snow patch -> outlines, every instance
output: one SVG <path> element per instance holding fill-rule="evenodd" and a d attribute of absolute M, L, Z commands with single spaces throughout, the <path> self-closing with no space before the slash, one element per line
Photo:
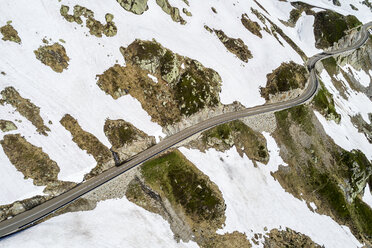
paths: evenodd
<path fill-rule="evenodd" d="M 267 140 L 268 148 L 270 155 L 270 162 L 266 165 L 260 164 L 255 168 L 252 162 L 246 156 L 240 157 L 235 148 L 230 149 L 224 153 L 218 152 L 214 149 L 210 149 L 203 153 L 197 150 L 180 148 L 181 152 L 216 184 L 217 184 L 223 195 L 226 205 L 226 224 L 223 229 L 219 230 L 218 233 L 232 232 L 236 230 L 245 233 L 249 239 L 253 237 L 254 233 L 265 233 L 264 228 L 270 229 L 274 228 L 287 227 L 307 235 L 315 242 L 326 247 L 350 247 L 361 246 L 357 239 L 353 236 L 348 228 L 337 223 L 328 216 L 318 214 L 311 211 L 308 207 L 305 201 L 300 200 L 285 191 L 278 182 L 270 174 L 277 170 L 279 165 L 285 165 L 279 154 L 279 149 L 274 139 L 267 133 L 263 133 Z"/>
<path fill-rule="evenodd" d="M 173 238 L 173 234 L 168 223 L 161 216 L 147 211 L 123 198 L 124 199 L 108 200 L 103 202 L 99 202 L 94 210 L 85 212 L 77 212 L 64 214 L 51 219 L 10 237 L 1 240 L 0 247 L 8 248 L 17 247 L 31 247 L 35 248 L 54 247 L 101 247 L 126 247 L 130 248 L 147 247 L 171 248 L 176 247 L 181 248 L 192 247 L 198 247 L 196 243 L 192 242 L 186 243 L 181 242 L 177 243 Z"/>
<path fill-rule="evenodd" d="M 364 190 L 364 194 L 362 198 L 362 200 L 372 208 L 372 196 L 368 183 L 367 184 Z"/>
<path fill-rule="evenodd" d="M 372 103 L 365 94 L 352 90 L 341 73 L 336 78 L 343 81 L 346 88 L 346 93 L 348 96 L 348 100 L 345 100 L 334 86 L 332 82 L 331 78 L 327 72 L 323 70 L 320 76 L 325 86 L 328 90 L 333 95 L 336 111 L 341 114 L 341 120 L 340 124 L 337 124 L 333 121 L 328 121 L 319 113 L 315 110 L 315 114 L 323 126 L 326 132 L 335 142 L 338 145 L 344 149 L 349 151 L 353 149 L 359 149 L 365 154 L 368 159 L 372 159 L 372 144 L 369 143 L 363 133 L 359 133 L 352 123 L 350 116 L 353 116 L 359 113 L 368 124 L 369 122 L 368 113 L 370 113 L 372 108 Z"/>
<path fill-rule="evenodd" d="M 157 77 L 154 76 L 150 74 L 147 74 L 150 79 L 153 79 L 151 80 L 155 83 L 158 83 L 158 81 Z"/>

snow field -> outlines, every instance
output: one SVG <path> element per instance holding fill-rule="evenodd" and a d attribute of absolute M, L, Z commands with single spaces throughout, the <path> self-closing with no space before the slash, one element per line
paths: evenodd
<path fill-rule="evenodd" d="M 27 247 L 39 248 L 50 247 L 60 248 L 68 247 L 75 248 L 86 247 L 115 247 L 136 248 L 143 247 L 176 248 L 193 248 L 198 247 L 196 243 L 192 242 L 184 243 L 177 243 L 173 238 L 173 234 L 168 223 L 161 216 L 147 211 L 130 202 L 126 198 L 109 200 L 99 203 L 93 211 L 68 213 L 54 218 L 0 241 L 0 248 L 24 247 L 27 241 Z"/>
<path fill-rule="evenodd" d="M 350 117 L 360 113 L 364 120 L 369 123 L 368 113 L 371 113 L 372 109 L 372 103 L 365 94 L 352 90 L 340 72 L 337 76 L 338 79 L 343 81 L 344 86 L 346 89 L 346 93 L 349 100 L 345 100 L 334 86 L 328 73 L 324 69 L 320 75 L 320 76 L 325 86 L 333 96 L 335 106 L 337 113 L 341 114 L 341 120 L 340 124 L 337 124 L 333 121 L 327 121 L 319 112 L 315 112 L 316 116 L 323 126 L 326 132 L 335 142 L 338 145 L 346 150 L 358 149 L 362 151 L 368 159 L 372 159 L 372 144 L 369 143 L 363 133 L 359 133 L 352 123 Z"/>
<path fill-rule="evenodd" d="M 267 133 L 263 133 L 267 141 L 270 158 L 268 165 L 260 164 L 255 168 L 252 162 L 246 156 L 240 157 L 235 148 L 223 153 L 210 149 L 203 153 L 196 150 L 181 148 L 181 152 L 215 183 L 217 184 L 223 195 L 227 206 L 226 213 L 226 226 L 219 231 L 219 233 L 232 232 L 236 230 L 245 233 L 249 239 L 253 237 L 254 233 L 265 233 L 264 228 L 283 228 L 288 227 L 296 231 L 307 235 L 315 242 L 326 247 L 355 247 L 361 245 L 351 233 L 347 227 L 339 225 L 328 216 L 318 214 L 310 210 L 305 201 L 296 198 L 284 190 L 279 183 L 269 174 L 276 171 L 279 165 L 287 166 L 279 155 L 279 149 L 274 139 Z"/>

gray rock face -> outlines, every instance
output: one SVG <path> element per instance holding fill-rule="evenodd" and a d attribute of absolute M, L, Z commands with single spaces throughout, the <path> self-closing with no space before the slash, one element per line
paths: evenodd
<path fill-rule="evenodd" d="M 147 2 L 149 1 L 147 0 L 117 0 L 117 1 L 124 9 L 133 13 L 139 15 L 143 14 L 148 8 Z"/>

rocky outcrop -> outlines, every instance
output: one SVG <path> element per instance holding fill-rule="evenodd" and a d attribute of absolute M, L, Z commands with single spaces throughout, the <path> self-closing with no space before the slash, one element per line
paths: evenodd
<path fill-rule="evenodd" d="M 358 114 L 354 116 L 351 117 L 351 121 L 361 134 L 362 132 L 370 143 L 372 143 L 372 113 L 370 113 L 369 116 L 369 122 L 371 123 L 367 123 L 360 114 Z"/>
<path fill-rule="evenodd" d="M 147 4 L 148 0 L 116 0 L 124 9 L 138 15 L 144 14 L 143 13 L 148 10 L 148 6 Z M 170 4 L 168 0 L 156 0 L 157 5 L 167 14 L 171 16 L 172 20 L 179 23 L 183 25 L 187 23 L 186 22 L 180 14 L 180 10 L 176 7 L 174 7 Z M 187 16 L 191 16 L 191 13 L 184 9 L 183 11 Z M 188 2 L 185 3 L 188 4 Z"/>
<path fill-rule="evenodd" d="M 219 102 L 219 95 L 221 84 L 221 79 L 217 72 L 211 69 L 205 67 L 197 61 L 186 57 L 181 56 L 163 47 L 155 41 L 146 41 L 136 40 L 126 48 L 120 49 L 126 61 L 126 66 L 115 65 L 107 70 L 102 75 L 98 75 L 99 79 L 97 83 L 99 87 L 115 99 L 123 95 L 129 94 L 141 102 L 143 109 L 147 111 L 154 121 L 164 126 L 178 122 L 182 116 L 189 116 L 207 107 L 216 106 Z M 148 77 L 149 73 L 157 78 L 157 83 Z"/>
<path fill-rule="evenodd" d="M 17 130 L 17 126 L 11 121 L 5 120 L 0 120 L 0 130 L 3 132 L 7 132 L 15 130 Z"/>
<path fill-rule="evenodd" d="M 45 125 L 43 120 L 40 114 L 40 108 L 32 103 L 29 99 L 24 98 L 12 87 L 6 87 L 2 92 L 1 90 L 2 99 L 0 99 L 0 105 L 8 104 L 12 105 L 18 112 L 32 123 L 36 127 L 38 132 L 43 135 L 47 136 L 47 132 L 51 130 Z"/>
<path fill-rule="evenodd" d="M 304 66 L 298 65 L 292 61 L 288 63 L 283 63 L 276 69 L 271 73 L 267 74 L 267 83 L 265 88 L 261 87 L 260 91 L 262 96 L 268 101 L 273 102 L 276 100 L 282 101 L 284 97 L 274 97 L 279 94 L 296 91 L 294 97 L 297 97 L 302 91 L 305 87 L 308 77 L 308 73 Z M 286 99 L 287 99 L 293 96 L 287 95 Z M 301 89 L 297 92 L 296 89 Z"/>
<path fill-rule="evenodd" d="M 2 40 L 7 41 L 9 41 L 14 42 L 19 44 L 21 43 L 21 39 L 18 35 L 18 33 L 11 24 L 11 21 L 9 21 L 8 20 L 7 25 L 0 27 L 0 32 L 3 36 Z"/>
<path fill-rule="evenodd" d="M 112 150 L 118 153 L 119 157 L 121 161 L 125 160 L 137 154 L 157 143 L 156 142 L 155 137 L 146 135 L 147 134 L 133 126 L 133 125 L 121 119 L 117 120 L 111 120 L 107 119 L 104 126 L 104 131 L 106 136 L 109 140 L 112 145 Z"/>
<path fill-rule="evenodd" d="M 344 16 L 330 10 L 318 12 L 315 15 L 314 28 L 314 32 L 316 43 L 316 47 L 322 49 L 327 48 L 331 46 L 345 36 L 345 31 L 358 26 L 362 24 L 355 16 L 347 15 L 349 16 Z"/>
<path fill-rule="evenodd" d="M 227 50 L 235 55 L 241 60 L 246 63 L 247 63 L 249 59 L 253 58 L 251 52 L 245 44 L 240 38 L 235 39 L 235 38 L 228 37 L 222 30 L 214 30 L 214 31 L 216 35 L 226 48 Z"/>
<path fill-rule="evenodd" d="M 34 51 L 35 57 L 39 60 L 44 64 L 48 66 L 54 71 L 60 73 L 65 69 L 67 69 L 69 60 L 70 60 L 66 53 L 65 49 L 62 45 L 58 43 L 54 43 L 53 45 L 40 46 L 37 50 Z"/>
<path fill-rule="evenodd" d="M 273 135 L 280 148 L 280 155 L 289 166 L 279 166 L 279 170 L 273 174 L 285 190 L 297 197 L 316 204 L 318 213 L 331 216 L 338 224 L 347 225 L 355 236 L 363 242 L 371 243 L 371 230 L 368 223 L 372 222 L 372 210 L 364 206 L 359 197 L 363 188 L 370 177 L 371 165 L 364 155 L 359 151 L 348 152 L 337 146 L 331 138 L 327 136 L 322 126 L 317 119 L 310 106 L 303 105 L 275 113 L 278 122 L 277 129 Z"/>
<path fill-rule="evenodd" d="M 86 8 L 79 5 L 75 5 L 73 11 L 73 15 L 68 14 L 69 10 L 69 7 L 63 4 L 60 9 L 61 14 L 67 21 L 71 22 L 75 22 L 78 24 L 83 24 L 82 16 L 86 18 L 86 26 L 89 30 L 90 34 L 101 38 L 103 34 L 108 37 L 115 36 L 117 32 L 117 28 L 113 20 L 114 16 L 108 12 L 105 16 L 106 24 L 104 25 L 100 22 L 94 18 L 94 12 Z"/>
<path fill-rule="evenodd" d="M 148 0 L 116 0 L 124 9 L 133 13 L 139 15 L 143 14 L 147 9 L 148 11 L 148 6 L 147 4 Z"/>
<path fill-rule="evenodd" d="M 339 0 L 332 0 L 333 4 L 336 6 L 341 6 L 341 4 Z"/>
<path fill-rule="evenodd" d="M 241 121 L 237 120 L 224 124 L 220 125 L 204 132 L 196 139 L 189 142 L 185 147 L 197 148 L 203 152 L 208 149 L 213 148 L 219 151 L 223 152 L 230 149 L 234 145 L 240 155 L 246 154 L 254 163 L 259 162 L 266 164 L 269 160 L 269 154 L 267 149 L 266 140 L 262 134 L 254 131 L 249 127 Z"/>
<path fill-rule="evenodd" d="M 166 14 L 170 15 L 173 21 L 178 22 L 183 25 L 187 23 L 186 22 L 180 15 L 180 12 L 178 8 L 171 6 L 168 0 L 156 0 L 156 2 L 162 9 Z"/>
<path fill-rule="evenodd" d="M 315 109 L 321 113 L 327 120 L 331 120 L 335 121 L 335 123 L 339 124 L 341 120 L 341 116 L 336 110 L 333 98 L 333 95 L 329 93 L 329 92 L 322 83 L 321 83 L 317 93 L 314 97 L 312 103 Z"/>
<path fill-rule="evenodd" d="M 171 229 L 174 234 L 174 238 L 178 241 L 182 240 L 183 242 L 187 242 L 192 240 L 193 233 L 191 228 L 185 219 L 185 215 L 176 213 L 168 199 L 162 197 L 143 182 L 143 179 L 137 177 L 131 181 L 125 194 L 128 200 L 149 211 L 160 215 L 167 221 L 169 222 Z"/>

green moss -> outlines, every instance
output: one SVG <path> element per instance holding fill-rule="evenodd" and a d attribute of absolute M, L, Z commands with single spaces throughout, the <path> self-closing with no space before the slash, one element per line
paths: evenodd
<path fill-rule="evenodd" d="M 174 60 L 176 59 L 174 54 L 169 50 L 166 51 L 166 52 L 160 60 L 161 67 L 160 70 L 162 76 L 166 75 L 172 71 L 174 66 L 175 66 Z"/>
<path fill-rule="evenodd" d="M 356 163 L 358 164 L 360 169 L 362 170 L 366 170 L 367 168 L 371 167 L 371 163 L 370 163 L 365 155 L 359 150 L 352 150 L 351 152 L 347 151 L 343 151 L 341 155 L 341 162 L 345 164 L 349 169 L 353 168 L 353 164 Z"/>
<path fill-rule="evenodd" d="M 299 88 L 304 88 L 307 80 L 307 72 L 304 66 L 302 66 L 291 61 L 291 62 L 287 63 L 283 63 L 276 69 L 271 73 L 267 74 L 267 84 L 265 88 L 261 88 L 261 94 L 266 100 L 270 100 L 270 95 L 274 95 L 280 93 Z"/>
<path fill-rule="evenodd" d="M 366 204 L 358 198 L 356 198 L 354 202 L 354 208 L 356 216 L 361 228 L 365 234 L 371 237 L 372 235 L 372 209 Z"/>
<path fill-rule="evenodd" d="M 132 128 L 121 126 L 118 129 L 118 133 L 121 145 L 123 145 L 133 140 L 135 135 L 135 131 Z"/>
<path fill-rule="evenodd" d="M 140 61 L 145 60 L 150 60 L 154 58 L 154 57 L 158 57 L 162 55 L 163 50 L 162 46 L 159 43 L 155 42 L 142 42 L 138 47 L 136 55 Z"/>
<path fill-rule="evenodd" d="M 164 192 L 165 196 L 173 203 L 179 203 L 192 218 L 208 220 L 215 219 L 221 215 L 221 205 L 222 203 L 210 186 L 206 178 L 201 175 L 199 171 L 178 151 L 174 151 L 144 163 L 141 170 L 145 180 L 154 190 Z"/>
<path fill-rule="evenodd" d="M 208 106 L 213 106 L 219 102 L 218 97 L 211 93 L 210 79 L 208 73 L 202 70 L 199 70 L 195 68 L 191 68 L 186 71 L 182 74 L 178 83 L 174 86 L 176 99 L 179 99 L 179 106 L 180 110 L 183 115 L 191 115 L 197 112 L 201 109 L 205 107 L 207 100 L 208 102 Z"/>
<path fill-rule="evenodd" d="M 300 18 L 303 11 L 302 9 L 298 9 L 294 8 L 296 9 L 292 9 L 290 13 L 290 15 L 289 22 L 293 23 L 295 25 L 299 18 Z"/>
<path fill-rule="evenodd" d="M 231 134 L 232 130 L 229 123 L 228 125 L 227 123 L 225 124 L 223 124 L 209 130 L 205 133 L 204 132 L 204 137 L 212 137 L 217 138 L 221 140 L 224 140 L 229 138 Z"/>
<path fill-rule="evenodd" d="M 335 75 L 337 71 L 337 63 L 334 57 L 330 57 L 325 59 L 324 60 L 323 58 L 322 63 L 324 67 L 330 75 Z"/>
<path fill-rule="evenodd" d="M 317 48 L 325 48 L 333 45 L 333 43 L 338 41 L 345 35 L 345 31 L 352 28 L 356 27 L 362 23 L 354 16 L 348 15 L 350 16 L 344 16 L 333 11 L 327 10 L 328 11 L 323 11 L 316 13 L 315 18 L 314 28 L 314 32 L 317 42 Z"/>
<path fill-rule="evenodd" d="M 342 220 L 350 220 L 351 216 L 349 211 L 347 202 L 341 190 L 331 176 L 326 173 L 322 173 L 316 168 L 310 165 L 308 169 L 308 182 L 312 188 L 314 192 L 320 196 L 322 200 L 326 202 L 330 207 L 333 212 Z"/>
<path fill-rule="evenodd" d="M 317 109 L 323 115 L 328 119 L 333 119 L 337 123 L 339 123 L 341 119 L 341 115 L 337 113 L 336 109 L 335 108 L 333 97 L 324 86 L 321 82 L 321 86 L 317 93 L 313 99 L 313 103 L 316 110 Z"/>

